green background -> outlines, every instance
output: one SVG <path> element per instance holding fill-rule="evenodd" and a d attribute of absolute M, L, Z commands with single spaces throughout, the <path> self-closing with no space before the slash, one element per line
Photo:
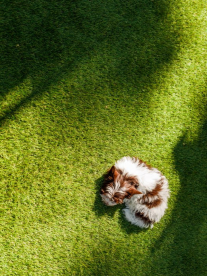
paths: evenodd
<path fill-rule="evenodd" d="M 3 0 L 1 12 L 1 63 L 0 156 L 1 160 L 0 207 L 0 275 L 83 275 L 142 276 L 146 275 L 171 276 L 207 276 L 206 178 L 207 174 L 207 123 L 206 119 L 207 105 L 207 0 L 188 1 L 184 0 L 97 0 L 57 1 L 39 0 L 29 1 L 19 0 L 9 1 Z M 118 159 L 126 155 L 137 156 L 158 169 L 168 178 L 171 192 L 169 207 L 161 221 L 151 230 L 143 230 L 126 222 L 121 211 L 123 206 L 107 207 L 101 202 L 99 194 L 103 173 Z"/>

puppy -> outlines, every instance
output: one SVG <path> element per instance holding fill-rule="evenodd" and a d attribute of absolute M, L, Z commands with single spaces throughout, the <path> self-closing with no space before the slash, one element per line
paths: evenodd
<path fill-rule="evenodd" d="M 159 222 L 164 214 L 167 207 L 167 203 L 169 196 L 168 181 L 157 168 L 153 168 L 138 158 L 124 157 L 115 163 L 105 175 L 103 185 L 102 185 L 100 194 L 104 203 L 109 206 L 125 203 L 126 207 L 123 212 L 127 220 L 133 224 L 143 228 L 153 227 L 154 223 Z"/>

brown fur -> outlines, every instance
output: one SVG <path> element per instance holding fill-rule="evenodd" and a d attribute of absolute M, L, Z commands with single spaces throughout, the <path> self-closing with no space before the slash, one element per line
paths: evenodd
<path fill-rule="evenodd" d="M 144 202 L 148 202 L 151 201 L 150 198 L 152 199 L 153 197 L 158 196 L 159 196 L 160 191 L 162 190 L 162 186 L 159 184 L 157 184 L 153 191 L 148 192 L 144 195 L 143 196 L 142 198 Z"/>
<path fill-rule="evenodd" d="M 118 171 L 114 166 L 112 166 L 105 175 L 103 184 L 101 188 L 101 194 L 103 194 L 106 192 L 106 188 L 109 186 L 113 186 L 113 184 L 119 177 L 120 187 L 121 188 L 125 187 L 126 191 L 125 193 L 120 193 L 118 192 L 114 194 L 114 201 L 118 204 L 122 204 L 125 197 L 126 198 L 131 198 L 133 195 L 138 194 L 142 194 L 136 188 L 139 186 L 138 181 L 136 177 L 130 177 L 126 175 L 122 175 L 122 173 L 119 169 Z"/>
<path fill-rule="evenodd" d="M 146 205 L 149 209 L 156 207 L 158 207 L 162 202 L 162 198 L 160 196 L 160 192 L 162 189 L 162 182 L 158 184 L 157 184 L 155 188 L 151 191 L 142 196 L 141 202 Z"/>
<path fill-rule="evenodd" d="M 134 197 L 134 200 L 130 201 L 126 200 L 126 209 L 123 209 L 127 212 L 128 207 L 134 215 L 138 218 L 143 221 L 144 225 L 138 220 L 134 222 L 134 217 L 130 218 L 130 213 L 126 213 L 126 218 L 133 224 L 139 225 L 140 222 L 140 227 L 148 227 L 153 225 L 158 219 L 155 212 L 152 208 L 155 208 L 161 206 L 160 212 L 164 211 L 163 209 L 167 207 L 165 204 L 161 204 L 167 200 L 164 196 L 169 197 L 167 188 L 168 183 L 166 179 L 161 172 L 147 164 L 142 160 L 135 157 L 130 159 L 132 167 L 134 163 L 144 169 L 144 172 L 155 173 L 157 174 L 159 181 L 153 185 L 155 185 L 153 190 L 147 192 L 148 186 L 147 184 L 143 183 L 143 188 L 141 185 L 139 189 L 139 181 L 136 176 L 130 176 L 113 166 L 107 172 L 104 177 L 104 182 L 101 189 L 102 197 L 103 202 L 107 205 L 112 206 L 118 204 L 122 204 L 125 198 L 129 199 L 138 193 L 142 195 L 138 197 Z M 145 194 L 142 194 L 138 189 L 145 191 Z M 160 215 L 164 215 L 161 212 Z M 138 204 L 136 208 L 136 203 Z M 142 207 L 146 206 L 144 209 Z"/>
<path fill-rule="evenodd" d="M 146 203 L 148 202 L 144 203 L 149 209 L 156 207 L 158 207 L 162 202 L 162 198 L 161 200 L 160 198 L 155 200 L 151 202 Z"/>
<path fill-rule="evenodd" d="M 150 218 L 146 216 L 141 212 L 137 212 L 135 213 L 136 217 L 137 217 L 143 220 L 145 223 L 150 225 L 151 224 L 155 222 L 151 220 L 150 219 Z"/>

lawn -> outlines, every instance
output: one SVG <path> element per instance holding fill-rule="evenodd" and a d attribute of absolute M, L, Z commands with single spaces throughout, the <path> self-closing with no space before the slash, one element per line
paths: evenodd
<path fill-rule="evenodd" d="M 10 1 L 2 0 L 1 28 L 0 125 L 1 192 L 0 211 L 0 275 L 41 276 L 51 275 L 137 276 L 153 275 L 162 276 L 207 276 L 207 198 L 207 84 L 207 0 L 128 0 L 79 0 L 75 1 L 35 0 L 31 1 L 19 0 Z M 127 222 L 122 215 L 123 206 L 107 207 L 101 202 L 99 194 L 103 173 L 118 159 L 127 155 L 139 157 L 160 170 L 168 179 L 171 192 L 168 209 L 162 220 L 151 229 L 143 230 Z"/>

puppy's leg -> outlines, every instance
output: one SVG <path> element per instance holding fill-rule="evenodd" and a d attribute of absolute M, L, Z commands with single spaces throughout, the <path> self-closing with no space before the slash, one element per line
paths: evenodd
<path fill-rule="evenodd" d="M 135 215 L 135 214 L 130 211 L 130 209 L 126 208 L 122 210 L 124 211 L 123 212 L 124 214 L 126 219 L 133 224 L 140 227 L 141 228 L 148 228 L 150 226 L 152 228 L 153 228 L 153 224 L 148 224 L 143 221 L 145 220 L 143 220 Z"/>
<path fill-rule="evenodd" d="M 133 215 L 130 210 L 131 209 L 126 208 L 122 210 L 123 213 L 126 219 L 130 222 L 134 221 L 133 220 Z"/>

